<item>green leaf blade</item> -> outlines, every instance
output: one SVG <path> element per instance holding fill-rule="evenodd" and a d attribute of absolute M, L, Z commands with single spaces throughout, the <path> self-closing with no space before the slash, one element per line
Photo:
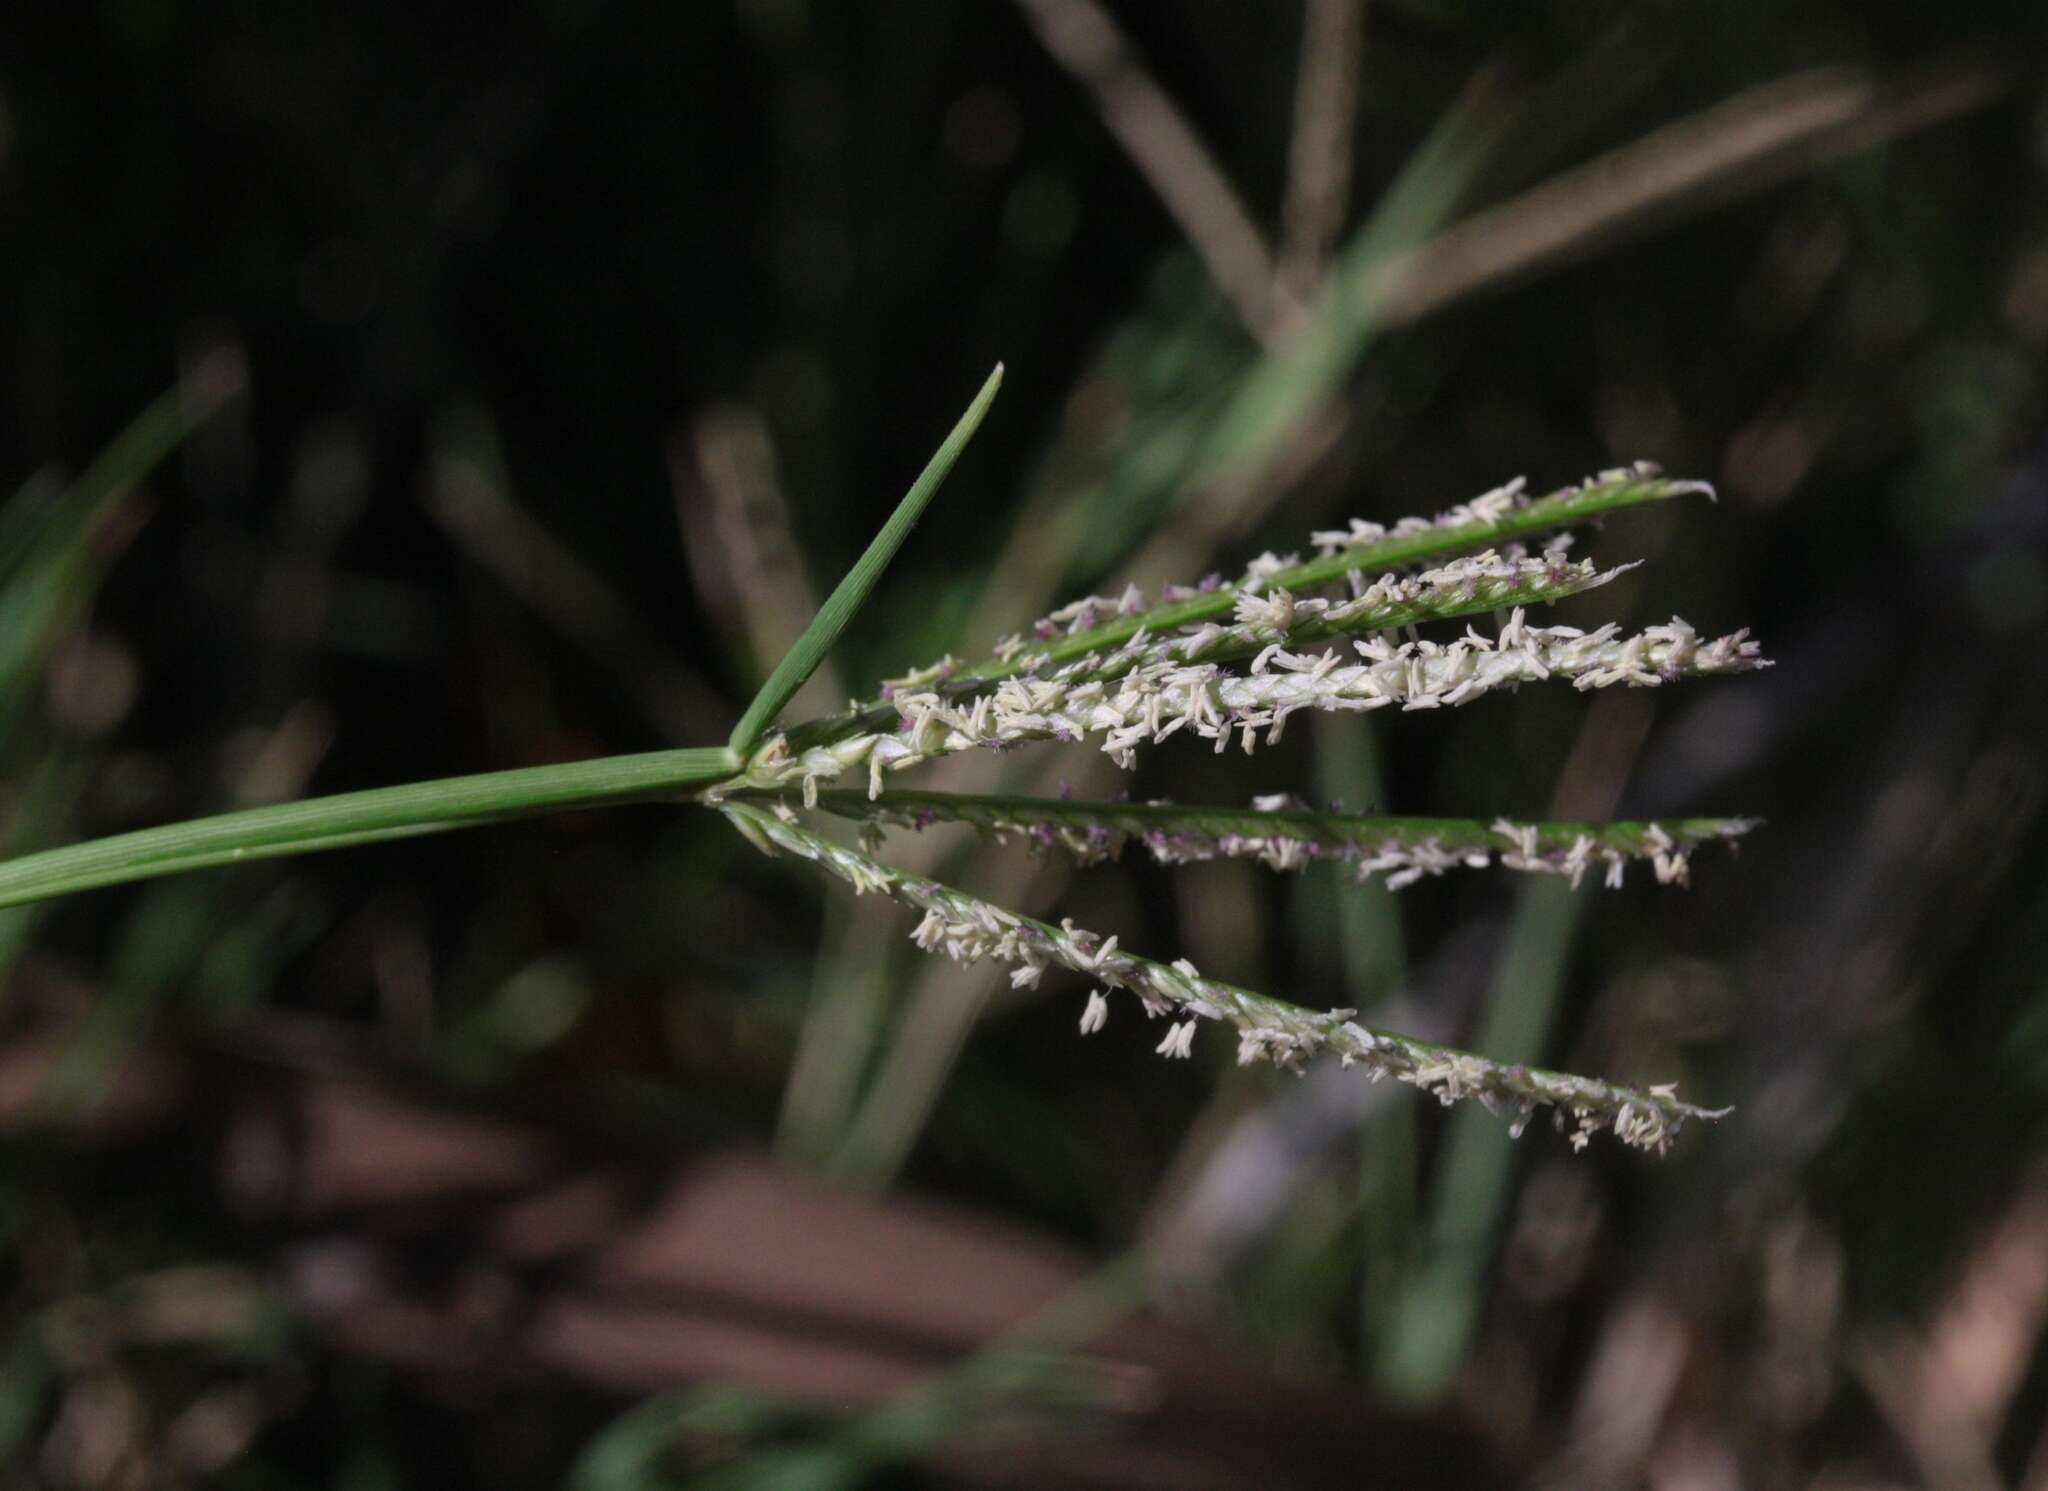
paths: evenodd
<path fill-rule="evenodd" d="M 970 405 L 857 562 L 823 604 L 809 626 L 779 662 L 732 732 L 729 748 L 743 756 L 752 751 L 765 736 L 784 707 L 814 671 L 864 601 L 980 425 L 1001 384 L 1005 368 L 998 363 Z"/>
<path fill-rule="evenodd" d="M 599 807 L 673 794 L 729 777 L 736 759 L 721 747 L 637 754 L 415 783 L 258 808 L 142 830 L 32 854 L 0 864 L 0 907 L 24 904 L 74 892 L 226 865 L 393 840 L 573 808 Z"/>

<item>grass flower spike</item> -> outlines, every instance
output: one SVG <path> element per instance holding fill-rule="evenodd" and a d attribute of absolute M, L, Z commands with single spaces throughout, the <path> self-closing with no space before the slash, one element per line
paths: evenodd
<path fill-rule="evenodd" d="M 1360 882 L 1381 875 L 1394 890 L 1455 868 L 1482 869 L 1494 864 L 1513 870 L 1558 875 L 1577 887 L 1590 872 L 1611 888 L 1621 886 L 1629 863 L 1644 862 L 1660 884 L 1686 884 L 1691 853 L 1708 843 L 1732 843 L 1756 826 L 1753 820 L 1734 818 L 1592 823 L 1396 817 L 1318 812 L 1283 795 L 1261 798 L 1245 809 L 900 790 L 872 799 L 863 792 L 821 791 L 815 806 L 861 822 L 918 830 L 946 821 L 969 824 L 998 842 L 1014 836 L 1035 847 L 1060 848 L 1087 864 L 1113 860 L 1134 842 L 1165 866 L 1224 858 L 1247 859 L 1283 873 L 1325 863 L 1348 869 Z"/>
<path fill-rule="evenodd" d="M 1214 576 L 1147 596 L 1136 587 L 1064 605 L 971 664 L 950 657 L 886 684 L 878 698 L 766 739 L 731 778 L 701 793 L 766 850 L 795 854 L 923 913 L 911 936 L 921 948 L 962 961 L 1006 961 L 1015 987 L 1035 987 L 1047 967 L 1065 967 L 1097 981 L 1078 1022 L 1084 1036 L 1107 1025 L 1110 989 L 1130 990 L 1148 1015 L 1172 1021 L 1155 1049 L 1165 1058 L 1189 1058 L 1201 1021 L 1222 1020 L 1237 1030 L 1239 1059 L 1298 1067 L 1320 1052 L 1427 1089 L 1448 1103 L 1469 1096 L 1508 1116 L 1517 1134 L 1537 1107 L 1554 1109 L 1578 1146 L 1604 1127 L 1635 1147 L 1663 1150 L 1687 1119 L 1719 1115 L 1678 1101 L 1670 1087 L 1636 1089 L 1507 1064 L 1365 1027 L 1350 1008 L 1316 1012 L 1202 977 L 1187 962 L 1152 963 L 1064 922 L 1054 928 L 924 878 L 897 874 L 872 857 L 882 829 L 954 822 L 1100 862 L 1135 841 L 1162 864 L 1235 857 L 1287 872 L 1325 861 L 1399 888 L 1452 869 L 1494 866 L 1617 887 L 1637 861 L 1662 885 L 1684 885 L 1700 845 L 1733 841 L 1755 825 L 1741 818 L 1587 824 L 1383 817 L 1317 811 L 1283 796 L 1257 799 L 1249 809 L 943 793 L 891 787 L 895 776 L 948 753 L 1049 743 L 1088 744 L 1123 766 L 1180 735 L 1217 751 L 1276 743 L 1292 715 L 1453 709 L 1526 684 L 1645 688 L 1769 666 L 1745 631 L 1707 638 L 1680 617 L 1630 634 L 1613 622 L 1589 629 L 1532 622 L 1530 609 L 1599 588 L 1632 566 L 1604 570 L 1569 554 L 1569 526 L 1626 505 L 1709 489 L 1637 465 L 1532 502 L 1519 480 L 1436 517 L 1314 533 L 1315 559 L 1263 554 L 1233 583 Z M 799 806 L 860 820 L 862 849 L 838 847 L 801 826 Z M 1449 638 L 1421 636 L 1420 627 L 1458 624 Z"/>
<path fill-rule="evenodd" d="M 1540 1108 L 1550 1108 L 1577 1148 L 1608 1127 L 1629 1146 L 1662 1152 L 1688 1120 L 1722 1115 L 1681 1102 L 1670 1087 L 1635 1088 L 1523 1066 L 1497 1064 L 1478 1055 L 1364 1026 L 1347 1007 L 1318 1012 L 1201 975 L 1189 961 L 1158 964 L 1064 920 L 1058 927 L 1025 917 L 928 878 L 894 872 L 861 851 L 831 842 L 801 826 L 793 813 L 767 811 L 749 802 L 728 801 L 723 809 L 764 851 L 794 854 L 845 880 L 858 894 L 874 892 L 923 913 L 910 935 L 920 948 L 964 963 L 991 959 L 1012 965 L 1012 983 L 1035 987 L 1046 970 L 1057 966 L 1096 982 L 1080 1021 L 1083 1035 L 1103 1029 L 1111 1013 L 1105 989 L 1129 991 L 1147 1016 L 1171 1021 L 1156 1051 L 1166 1057 L 1189 1057 L 1202 1021 L 1221 1022 L 1236 1031 L 1238 1063 L 1270 1062 L 1296 1070 L 1325 1052 L 1377 1079 L 1391 1077 L 1432 1093 L 1445 1105 L 1469 1098 L 1506 1117 L 1518 1135 Z"/>
<path fill-rule="evenodd" d="M 780 737 L 748 764 L 743 780 L 757 787 L 799 782 L 812 803 L 819 785 L 856 769 L 865 773 L 871 797 L 881 795 L 884 775 L 971 746 L 1002 748 L 1034 741 L 1081 741 L 1093 736 L 1119 766 L 1130 767 L 1139 746 L 1162 743 L 1183 729 L 1223 750 L 1235 739 L 1246 752 L 1279 739 L 1289 717 L 1301 711 L 1363 712 L 1392 707 L 1413 711 L 1463 705 L 1501 688 L 1554 679 L 1584 690 L 1613 686 L 1652 687 L 1681 678 L 1738 672 L 1767 665 L 1743 632 L 1705 641 L 1682 619 L 1625 638 L 1612 622 L 1594 631 L 1530 625 L 1518 605 L 1496 636 L 1471 630 L 1446 644 L 1424 639 L 1394 645 L 1377 635 L 1352 643 L 1353 658 L 1334 648 L 1313 652 L 1289 649 L 1327 636 L 1326 611 L 1310 612 L 1301 637 L 1268 612 L 1236 629 L 1204 628 L 1226 638 L 1243 631 L 1270 638 L 1242 672 L 1202 659 L 1211 644 L 1202 631 L 1184 640 L 1149 641 L 1142 633 L 1106 659 L 1088 655 L 1047 675 L 1004 679 L 986 691 L 964 696 L 939 687 L 897 692 L 893 701 L 899 717 L 894 730 L 862 733 L 792 755 Z"/>
<path fill-rule="evenodd" d="M 1633 465 L 1532 500 L 1519 480 L 1432 517 L 1350 525 L 1310 535 L 1314 558 L 1261 554 L 1239 575 L 1075 600 L 970 663 L 946 657 L 828 718 L 781 727 L 775 722 L 867 596 L 985 417 L 1002 377 L 997 368 L 856 564 L 757 693 L 725 745 L 523 768 L 257 808 L 34 853 L 0 865 L 0 906 L 215 866 L 385 841 L 573 808 L 679 798 L 716 809 L 764 850 L 796 855 L 921 913 L 912 934 L 920 948 L 963 961 L 1000 960 L 1019 989 L 1062 967 L 1095 982 L 1078 1024 L 1083 1035 L 1104 1029 L 1118 989 L 1167 1026 L 1157 1053 L 1188 1060 L 1206 1022 L 1233 1027 L 1239 1060 L 1299 1068 L 1321 1053 L 1427 1090 L 1447 1103 L 1472 1097 L 1521 1127 L 1538 1108 L 1553 1109 L 1577 1145 L 1604 1128 L 1632 1146 L 1661 1151 L 1689 1119 L 1717 1115 L 1680 1102 L 1668 1087 L 1632 1088 L 1489 1059 L 1360 1024 L 1350 1007 L 1316 1011 L 1204 977 L 1187 961 L 1152 962 L 1064 921 L 1056 927 L 885 865 L 867 850 L 887 827 L 956 822 L 1099 862 L 1135 841 L 1163 865 L 1232 857 L 1286 872 L 1325 862 L 1397 888 L 1454 870 L 1490 866 L 1616 886 L 1638 861 L 1663 885 L 1686 883 L 1697 848 L 1738 838 L 1754 825 L 1738 818 L 1602 823 L 1370 816 L 1318 810 L 1280 794 L 1234 808 L 889 790 L 895 776 L 949 752 L 1083 743 L 1129 768 L 1140 750 L 1197 742 L 1216 752 L 1277 742 L 1294 715 L 1456 709 L 1526 684 L 1644 688 L 1768 667 L 1746 632 L 1706 638 L 1680 618 L 1631 633 L 1612 622 L 1589 629 L 1532 622 L 1532 609 L 1596 590 L 1632 566 L 1604 569 L 1571 554 L 1572 528 L 1610 512 L 1709 489 Z M 863 849 L 835 845 L 801 824 L 799 806 L 861 820 Z"/>

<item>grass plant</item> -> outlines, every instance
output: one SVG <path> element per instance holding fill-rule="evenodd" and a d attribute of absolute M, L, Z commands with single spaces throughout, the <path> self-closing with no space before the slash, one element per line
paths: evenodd
<path fill-rule="evenodd" d="M 765 852 L 791 854 L 924 914 L 912 935 L 920 947 L 961 960 L 1000 959 L 1020 986 L 1059 966 L 1097 982 L 1079 1022 L 1084 1034 L 1106 1023 L 1108 989 L 1132 992 L 1148 1016 L 1169 1021 L 1159 1053 L 1186 1058 L 1203 1019 L 1233 1026 L 1240 1059 L 1299 1068 L 1322 1051 L 1454 1101 L 1473 1096 L 1521 1129 L 1538 1107 L 1550 1107 L 1578 1146 L 1604 1127 L 1634 1146 L 1663 1150 L 1687 1119 L 1718 1116 L 1657 1085 L 1643 1090 L 1506 1062 L 1358 1024 L 1349 1005 L 1315 1009 L 1202 977 L 1190 962 L 1143 959 L 1067 921 L 1055 928 L 926 877 L 895 872 L 873 854 L 885 827 L 955 821 L 1099 860 L 1134 838 L 1163 863 L 1244 857 L 1282 871 L 1329 859 L 1396 888 L 1453 868 L 1491 865 L 1619 885 L 1631 861 L 1647 862 L 1659 883 L 1685 882 L 1694 849 L 1747 832 L 1745 819 L 1578 823 L 1372 816 L 1317 811 L 1285 797 L 1256 798 L 1249 809 L 889 789 L 889 776 L 951 751 L 1091 739 L 1121 767 L 1178 733 L 1246 751 L 1276 742 L 1294 712 L 1429 711 L 1471 703 L 1497 688 L 1568 679 L 1576 689 L 1643 687 L 1767 666 L 1744 632 L 1705 641 L 1681 619 L 1637 633 L 1530 624 L 1525 611 L 1602 585 L 1620 573 L 1567 557 L 1568 529 L 1619 509 L 1707 490 L 1637 465 L 1531 500 L 1519 480 L 1437 515 L 1313 534 L 1314 557 L 1260 555 L 1241 576 L 1070 602 L 969 664 L 945 657 L 829 718 L 782 727 L 776 721 L 852 618 L 982 422 L 1002 380 L 998 366 L 864 553 L 765 682 L 723 747 L 687 748 L 422 782 L 246 810 L 33 853 L 0 865 L 0 907 L 209 867 L 366 844 L 568 809 L 680 797 L 717 810 Z M 801 824 L 799 807 L 862 819 L 862 849 L 836 844 Z M 1418 628 L 1462 621 L 1464 634 L 1439 642 Z M 850 772 L 866 777 L 866 794 L 825 786 Z M 1469 618 L 1504 612 L 1497 631 L 1482 634 Z"/>

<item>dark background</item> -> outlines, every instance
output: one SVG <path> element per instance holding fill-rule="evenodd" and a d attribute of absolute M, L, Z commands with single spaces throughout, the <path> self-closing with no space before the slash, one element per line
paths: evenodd
<path fill-rule="evenodd" d="M 1637 694 L 1534 689 L 1438 716 L 1316 720 L 1249 761 L 1174 742 L 1122 780 L 1084 749 L 947 765 L 947 785 L 1241 802 L 1277 790 L 1393 812 L 1536 816 L 1756 814 L 1766 825 L 1678 888 L 1569 893 L 1491 870 L 1385 891 L 1231 866 L 1070 868 L 945 832 L 892 838 L 885 856 L 1304 1003 L 1736 1107 L 1660 1160 L 1436 1108 L 1338 1072 L 1238 1071 L 1219 1041 L 1172 1065 L 1130 1010 L 1079 1043 L 1075 980 L 1014 997 L 998 974 L 921 961 L 902 916 L 759 857 L 712 815 L 679 805 L 588 813 L 92 893 L 0 922 L 0 1486 L 1318 1485 L 2007 1486 L 2048 1478 L 2048 855 L 2042 645 L 2048 638 L 2048 113 L 2036 6 L 1876 5 L 822 3 L 210 4 L 16 5 L 0 43 L 0 830 L 15 851 L 294 796 L 724 738 L 753 689 L 1000 359 L 1008 375 L 994 413 L 797 714 L 1003 634 L 1071 594 L 1229 572 L 1318 528 L 1440 510 L 1520 473 L 1540 492 L 1641 457 L 1720 492 L 1617 516 L 1581 552 L 1650 562 L 1564 616 L 1755 630 L 1773 671 Z M 140 483 L 73 481 L 164 390 L 219 407 Z M 1234 198 L 1286 293 L 1230 258 Z M 1272 394 L 1271 442 L 1245 437 L 1245 388 Z M 1328 229 L 1288 205 L 1321 172 Z M 1052 1355 L 988 1348 L 1021 1319 Z"/>

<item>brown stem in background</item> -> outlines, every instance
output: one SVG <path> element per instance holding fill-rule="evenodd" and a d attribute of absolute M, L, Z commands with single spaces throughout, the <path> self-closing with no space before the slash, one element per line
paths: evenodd
<path fill-rule="evenodd" d="M 602 579 L 508 498 L 475 462 L 444 453 L 436 463 L 425 506 L 445 534 L 469 557 L 598 664 L 668 740 L 680 744 L 702 743 L 727 730 L 735 712 L 729 702 L 639 628 L 628 608 Z"/>
<path fill-rule="evenodd" d="M 1289 155 L 1278 274 L 1283 295 L 1296 304 L 1307 303 L 1321 278 L 1341 230 L 1349 196 L 1365 16 L 1364 0 L 1307 0 Z"/>
<path fill-rule="evenodd" d="M 1982 108 L 2004 94 L 2011 82 L 2009 70 L 1991 60 L 1955 58 L 1889 86 L 1862 70 L 1819 67 L 1752 89 L 1658 129 L 1466 220 L 1425 247 L 1386 266 L 1400 281 L 1382 312 L 1389 325 L 1409 322 L 1519 274 L 1571 261 L 1626 232 L 1755 193 L 1833 160 Z"/>
<path fill-rule="evenodd" d="M 733 403 L 707 408 L 691 421 L 687 438 L 679 432 L 668 443 L 671 487 L 695 591 L 728 632 L 743 644 L 761 680 L 796 642 L 822 599 L 803 561 L 767 422 L 756 409 Z M 848 693 L 830 656 L 824 659 L 787 708 L 789 718 L 808 718 L 841 707 Z"/>
<path fill-rule="evenodd" d="M 1049 52 L 1092 93 L 1105 123 L 1169 211 L 1244 324 L 1262 342 L 1274 341 L 1278 328 L 1276 282 L 1272 252 L 1233 187 L 1174 102 L 1146 70 L 1106 10 L 1094 0 L 1016 0 Z"/>

